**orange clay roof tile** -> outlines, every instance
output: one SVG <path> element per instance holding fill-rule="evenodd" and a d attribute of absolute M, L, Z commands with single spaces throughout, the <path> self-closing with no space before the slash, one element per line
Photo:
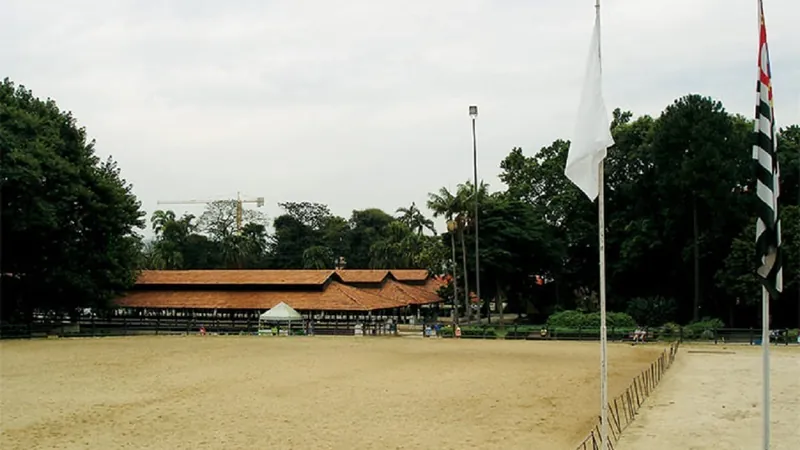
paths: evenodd
<path fill-rule="evenodd" d="M 117 300 L 117 305 L 121 307 L 162 308 L 232 309 L 270 309 L 282 301 L 297 310 L 354 311 L 369 311 L 394 308 L 404 306 L 405 303 L 333 281 L 323 291 L 234 291 L 220 290 L 182 291 L 166 290 L 133 292 Z"/>
<path fill-rule="evenodd" d="M 350 269 L 341 269 L 336 271 L 336 274 L 346 283 L 380 283 L 388 276 L 389 270 L 382 269 L 372 270 Z"/>
<path fill-rule="evenodd" d="M 399 281 L 424 281 L 429 278 L 429 271 L 426 269 L 392 269 L 388 271 Z"/>
<path fill-rule="evenodd" d="M 135 284 L 142 285 L 273 285 L 320 285 L 325 283 L 335 271 L 329 270 L 146 270 L 141 272 Z"/>
<path fill-rule="evenodd" d="M 437 294 L 421 287 L 408 285 L 392 280 L 388 280 L 379 288 L 369 288 L 363 290 L 374 291 L 379 295 L 396 301 L 401 302 L 405 305 L 419 305 L 437 303 L 443 301 Z"/>

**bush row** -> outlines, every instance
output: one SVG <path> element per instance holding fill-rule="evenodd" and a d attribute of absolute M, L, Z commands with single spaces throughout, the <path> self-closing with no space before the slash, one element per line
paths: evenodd
<path fill-rule="evenodd" d="M 556 313 L 550 316 L 547 321 L 548 328 L 600 328 L 600 313 L 587 313 L 571 310 Z M 635 328 L 637 324 L 631 316 L 625 313 L 615 312 L 607 312 L 607 328 L 615 327 L 617 328 L 628 327 Z"/>

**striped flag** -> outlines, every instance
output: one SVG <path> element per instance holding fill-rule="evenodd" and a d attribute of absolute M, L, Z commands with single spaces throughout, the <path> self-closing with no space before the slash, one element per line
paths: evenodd
<path fill-rule="evenodd" d="M 759 51 L 758 63 L 759 67 L 759 78 L 757 84 L 757 95 L 755 125 L 755 134 L 756 138 L 753 151 L 756 169 L 756 191 L 758 199 L 758 214 L 756 230 L 756 250 L 762 264 L 757 271 L 765 288 L 774 300 L 782 290 L 782 267 L 780 253 L 780 223 L 778 213 L 779 181 L 779 168 L 775 135 L 773 96 L 771 81 L 771 73 L 763 8 L 763 3 L 759 0 L 760 28 Z"/>

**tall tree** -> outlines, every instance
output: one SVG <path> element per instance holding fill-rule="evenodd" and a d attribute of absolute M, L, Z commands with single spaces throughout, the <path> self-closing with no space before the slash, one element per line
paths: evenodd
<path fill-rule="evenodd" d="M 61 111 L 53 100 L 41 101 L 32 92 L 5 79 L 0 86 L 0 175 L 3 258 L 2 265 L 2 320 L 25 319 L 36 308 L 66 311 L 79 307 L 101 307 L 133 284 L 142 243 L 134 229 L 143 227 L 143 213 L 130 185 L 121 177 L 120 170 L 112 159 L 102 161 L 95 155 L 95 142 L 87 139 L 85 129 L 78 127 L 76 119 L 69 113 Z"/>
<path fill-rule="evenodd" d="M 741 197 L 736 193 L 736 189 L 746 177 L 740 168 L 749 166 L 750 142 L 746 134 L 738 135 L 734 118 L 726 112 L 720 102 L 697 95 L 688 95 L 677 100 L 665 109 L 654 129 L 652 156 L 657 182 L 654 190 L 662 200 L 663 213 L 668 214 L 665 229 L 673 250 L 680 242 L 682 253 L 672 251 L 675 268 L 686 266 L 691 261 L 692 272 L 680 271 L 684 280 L 691 280 L 693 304 L 690 316 L 697 321 L 701 316 L 701 308 L 713 306 L 703 304 L 703 291 L 710 298 L 714 285 L 703 286 L 701 280 L 712 278 L 731 242 L 731 235 L 742 229 L 744 217 L 734 221 Z M 688 292 L 684 291 L 678 295 L 688 296 Z M 730 234 L 724 229 L 733 229 Z"/>
<path fill-rule="evenodd" d="M 388 226 L 395 220 L 392 216 L 381 210 L 376 208 L 368 208 L 370 209 L 358 210 L 353 211 L 349 223 L 350 230 L 347 236 L 349 251 L 347 262 L 349 268 L 370 268 L 372 258 L 370 252 L 372 245 L 384 236 Z"/>
<path fill-rule="evenodd" d="M 278 268 L 333 268 L 336 257 L 345 255 L 335 253 L 342 253 L 344 249 L 343 239 L 346 232 L 346 223 L 343 219 L 333 216 L 327 206 L 323 204 L 308 202 L 283 202 L 278 205 L 287 212 L 274 220 L 275 234 L 272 241 L 271 250 L 271 256 L 274 266 Z"/>
<path fill-rule="evenodd" d="M 414 202 L 408 207 L 400 207 L 395 211 L 400 214 L 399 220 L 407 226 L 414 232 L 421 235 L 426 229 L 430 231 L 434 234 L 437 234 L 432 220 L 428 219 L 424 215 L 415 204 Z"/>
<path fill-rule="evenodd" d="M 437 193 L 428 193 L 427 207 L 432 210 L 434 217 L 444 217 L 448 230 L 443 239 L 449 239 L 451 248 L 451 260 L 449 265 L 452 271 L 452 276 L 449 283 L 452 287 L 452 297 L 454 300 L 454 307 L 460 300 L 458 294 L 458 277 L 455 240 L 455 236 L 457 233 L 457 224 L 454 218 L 459 211 L 460 206 L 456 197 L 447 188 L 441 187 Z M 464 309 L 466 314 L 470 314 L 469 296 L 465 297 Z M 460 316 L 458 312 L 459 307 L 455 307 L 456 311 L 455 316 L 456 319 Z"/>
<path fill-rule="evenodd" d="M 466 226 L 467 208 L 468 207 L 467 200 L 471 194 L 467 190 L 468 188 L 464 185 L 459 185 L 457 189 L 456 193 L 451 193 L 448 189 L 443 187 L 436 193 L 429 193 L 428 207 L 433 211 L 435 217 L 442 216 L 452 225 L 452 229 L 449 234 L 455 233 L 458 237 L 461 247 L 462 265 L 462 277 L 464 285 L 464 305 L 467 321 L 471 320 L 472 312 L 472 308 L 470 302 L 470 295 L 468 275 L 466 245 L 464 235 L 464 230 Z M 458 278 L 455 272 L 453 282 L 457 284 Z M 453 250 L 453 258 L 455 258 L 455 250 Z M 453 260 L 454 268 L 457 263 Z"/>

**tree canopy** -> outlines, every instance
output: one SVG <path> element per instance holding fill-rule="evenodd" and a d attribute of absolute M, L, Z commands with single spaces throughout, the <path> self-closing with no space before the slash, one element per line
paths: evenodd
<path fill-rule="evenodd" d="M 61 309 L 102 306 L 128 288 L 133 282 L 141 244 L 134 230 L 143 226 L 143 213 L 130 185 L 120 175 L 120 171 L 113 159 L 100 160 L 95 151 L 95 144 L 71 114 L 60 110 L 54 101 L 36 99 L 31 91 L 6 79 L 0 86 L 0 187 L 2 191 L 2 319 L 9 320 L 28 315 L 36 308 Z"/>

